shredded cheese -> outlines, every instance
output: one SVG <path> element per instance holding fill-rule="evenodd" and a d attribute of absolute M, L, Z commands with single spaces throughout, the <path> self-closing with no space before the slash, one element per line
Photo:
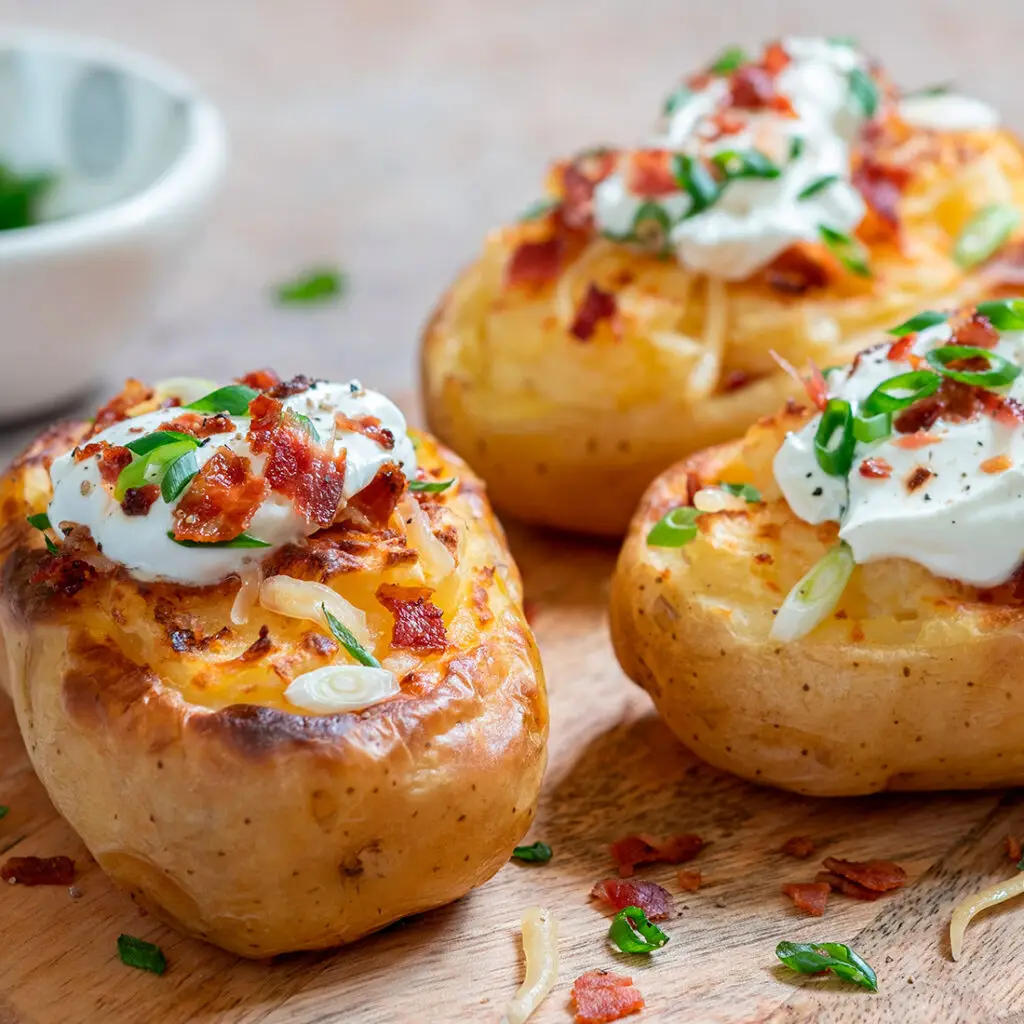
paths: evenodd
<path fill-rule="evenodd" d="M 954 909 L 950 924 L 950 940 L 952 957 L 955 962 L 961 958 L 964 937 L 967 926 L 976 915 L 984 910 L 1024 894 L 1024 871 L 1012 879 L 994 885 L 965 899 Z"/>
<path fill-rule="evenodd" d="M 507 1007 L 501 1024 L 524 1024 L 539 1006 L 555 984 L 558 972 L 558 948 L 557 923 L 549 910 L 533 907 L 524 912 L 521 922 L 522 939 L 526 965 L 524 981 Z"/>

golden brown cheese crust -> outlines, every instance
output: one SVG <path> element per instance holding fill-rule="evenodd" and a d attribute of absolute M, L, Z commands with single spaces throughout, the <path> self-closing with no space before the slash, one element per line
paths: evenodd
<path fill-rule="evenodd" d="M 936 576 L 912 562 L 889 560 L 857 566 L 835 613 L 804 639 L 784 644 L 770 637 L 773 614 L 794 584 L 835 542 L 835 524 L 812 526 L 796 519 L 782 498 L 771 474 L 771 459 L 786 433 L 801 426 L 810 412 L 793 409 L 754 426 L 742 441 L 698 453 L 668 470 L 649 487 L 632 523 L 613 578 L 610 609 L 613 644 L 625 672 L 648 692 L 668 725 L 687 746 L 711 764 L 752 780 L 815 795 L 851 795 L 891 790 L 997 787 L 1024 783 L 1024 749 L 1017 726 L 1024 715 L 1024 676 L 1019 658 L 1024 629 L 1024 593 L 1011 584 L 987 592 Z M 665 512 L 686 502 L 694 487 L 723 481 L 753 483 L 765 500 L 745 510 L 701 515 L 698 538 L 681 549 L 648 547 L 646 534 Z"/>
<path fill-rule="evenodd" d="M 444 651 L 406 655 L 399 696 L 354 714 L 298 715 L 281 697 L 290 677 L 338 659 L 338 646 L 320 625 L 255 608 L 243 627 L 229 621 L 238 582 L 200 589 L 137 582 L 124 572 L 100 570 L 72 595 L 62 595 L 31 579 L 48 556 L 25 516 L 46 507 L 46 476 L 34 472 L 82 436 L 85 424 L 49 431 L 0 481 L 0 631 L 4 677 L 34 766 L 58 809 L 78 831 L 102 867 L 145 908 L 185 931 L 251 958 L 348 942 L 399 918 L 455 899 L 496 872 L 531 823 L 545 762 L 547 706 L 537 647 L 523 615 L 519 577 L 482 488 L 463 463 L 423 434 L 419 439 L 420 465 L 461 482 L 425 504 L 438 532 L 448 531 L 458 555 L 456 571 L 431 596 L 443 613 L 448 642 Z M 424 581 L 417 554 L 392 526 L 333 528 L 316 536 L 309 547 L 280 552 L 267 569 L 331 585 L 367 610 L 380 636 L 392 617 L 372 596 L 383 582 Z"/>
<path fill-rule="evenodd" d="M 718 282 L 689 272 L 674 259 L 661 259 L 580 231 L 565 231 L 555 214 L 492 232 L 479 259 L 464 271 L 441 300 L 424 333 L 420 368 L 428 422 L 435 435 L 461 453 L 487 482 L 496 508 L 529 521 L 593 534 L 622 535 L 643 490 L 654 476 L 688 453 L 732 440 L 758 417 L 771 414 L 795 388 L 771 356 L 775 351 L 799 368 L 812 359 L 821 367 L 845 361 L 875 335 L 926 307 L 959 305 L 1000 291 L 1005 281 L 1018 291 L 1024 260 L 1013 244 L 1006 249 L 1018 257 L 965 272 L 950 258 L 955 240 L 970 217 L 989 203 L 1010 201 L 1024 211 L 1024 154 L 1009 132 L 932 133 L 911 130 L 892 120 L 881 137 L 872 140 L 872 158 L 905 167 L 910 176 L 899 195 L 899 233 L 880 230 L 876 219 L 867 217 L 861 231 L 874 275 L 867 280 L 831 267 L 825 285 L 791 293 L 763 273 L 743 282 Z M 523 245 L 541 245 L 556 235 L 565 236 L 553 279 L 510 284 L 509 270 Z M 592 284 L 613 298 L 615 314 L 598 320 L 585 340 L 572 332 Z"/>

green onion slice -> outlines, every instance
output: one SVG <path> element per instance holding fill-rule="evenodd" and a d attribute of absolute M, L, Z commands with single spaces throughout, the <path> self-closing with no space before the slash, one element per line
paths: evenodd
<path fill-rule="evenodd" d="M 513 851 L 512 858 L 526 863 L 545 863 L 551 860 L 553 855 L 552 847 L 541 841 L 537 841 L 527 846 L 517 846 Z"/>
<path fill-rule="evenodd" d="M 123 446 L 136 455 L 142 456 L 158 448 L 174 443 L 190 442 L 194 446 L 198 446 L 199 442 L 193 435 L 176 431 L 157 431 L 127 443 Z"/>
<path fill-rule="evenodd" d="M 688 506 L 676 508 L 670 511 L 652 527 L 647 536 L 647 545 L 655 547 L 681 547 L 694 540 L 698 532 L 696 521 L 701 514 L 699 510 Z"/>
<path fill-rule="evenodd" d="M 316 267 L 290 281 L 278 285 L 274 290 L 274 296 L 280 305 L 305 305 L 324 302 L 338 298 L 344 293 L 347 282 L 345 277 L 338 269 L 331 267 Z"/>
<path fill-rule="evenodd" d="M 865 414 L 871 416 L 881 412 L 895 412 L 935 393 L 941 384 L 941 377 L 929 370 L 915 370 L 889 378 L 878 385 L 862 404 Z"/>
<path fill-rule="evenodd" d="M 976 308 L 977 312 L 986 317 L 997 330 L 1024 330 L 1024 298 L 1009 299 L 988 301 L 979 303 Z"/>
<path fill-rule="evenodd" d="M 953 248 L 952 258 L 962 268 L 969 269 L 986 260 L 1005 243 L 1018 225 L 1021 218 L 1020 212 L 1016 207 L 1006 204 L 992 204 L 985 207 L 972 217 L 963 228 Z"/>
<path fill-rule="evenodd" d="M 144 486 L 150 483 L 160 482 L 172 464 L 181 457 L 187 454 L 193 454 L 199 443 L 194 438 L 187 436 L 187 440 L 164 444 L 151 449 L 144 455 L 136 459 L 122 470 L 115 483 L 114 496 L 117 501 L 122 501 L 127 490 Z"/>
<path fill-rule="evenodd" d="M 853 460 L 855 441 L 853 433 L 853 416 L 850 403 L 842 399 L 829 399 L 822 413 L 814 441 L 816 460 L 823 470 L 830 475 L 843 477 L 847 475 Z"/>
<path fill-rule="evenodd" d="M 244 532 L 229 540 L 205 542 L 175 538 L 173 530 L 167 532 L 167 536 L 180 546 L 191 548 L 267 548 L 273 545 L 258 539 Z"/>
<path fill-rule="evenodd" d="M 815 974 L 828 970 L 837 977 L 854 983 L 872 992 L 877 991 L 877 979 L 873 969 L 847 945 L 838 943 L 826 943 L 808 944 L 783 941 L 778 944 L 775 952 L 780 961 L 790 968 L 800 973 Z"/>
<path fill-rule="evenodd" d="M 745 178 L 774 179 L 780 177 L 781 169 L 761 152 L 752 149 L 743 151 L 731 150 L 718 152 L 711 159 L 728 180 Z"/>
<path fill-rule="evenodd" d="M 50 521 L 46 512 L 34 514 L 26 517 L 29 524 L 36 529 L 42 531 L 48 530 L 52 528 Z"/>
<path fill-rule="evenodd" d="M 635 906 L 628 906 L 614 916 L 609 931 L 609 938 L 622 952 L 633 953 L 649 953 L 665 945 L 669 940 L 669 936 L 647 918 L 642 908 Z"/>
<path fill-rule="evenodd" d="M 333 635 L 352 657 L 365 666 L 376 668 L 381 668 L 380 662 L 362 646 L 351 631 L 327 609 L 325 604 L 321 604 L 321 608 L 327 623 Z"/>
<path fill-rule="evenodd" d="M 719 482 L 718 487 L 730 494 L 742 498 L 751 503 L 756 503 L 762 500 L 759 490 L 749 484 L 739 483 Z"/>
<path fill-rule="evenodd" d="M 684 217 L 695 216 L 713 204 L 719 196 L 720 188 L 701 159 L 684 154 L 676 154 L 672 161 L 673 174 L 681 189 L 687 193 L 691 201 L 690 207 Z"/>
<path fill-rule="evenodd" d="M 163 500 L 169 504 L 175 501 L 190 483 L 199 470 L 194 450 L 190 450 L 180 456 L 168 466 L 161 482 L 161 493 Z"/>
<path fill-rule="evenodd" d="M 319 444 L 321 441 L 321 437 L 315 424 L 307 415 L 290 410 L 288 410 L 288 418 L 304 433 L 315 443 Z"/>
<path fill-rule="evenodd" d="M 0 819 L 4 818 L 9 812 L 8 806 L 0 805 Z"/>
<path fill-rule="evenodd" d="M 656 201 L 646 201 L 638 209 L 634 217 L 629 238 L 654 253 L 663 253 L 667 250 L 671 221 L 668 214 Z"/>
<path fill-rule="evenodd" d="M 853 432 L 855 440 L 862 443 L 870 443 L 890 437 L 892 430 L 892 420 L 890 412 L 883 412 L 868 416 L 855 416 L 853 423 Z"/>
<path fill-rule="evenodd" d="M 663 107 L 663 115 L 667 117 L 672 115 L 677 110 L 689 101 L 693 94 L 691 90 L 684 85 L 680 85 L 665 99 Z"/>
<path fill-rule="evenodd" d="M 118 952 L 121 960 L 125 965 L 161 975 L 165 972 L 167 965 L 166 959 L 160 948 L 153 944 L 125 934 L 120 934 L 117 940 Z"/>
<path fill-rule="evenodd" d="M 807 635 L 830 614 L 839 602 L 855 566 L 852 550 L 845 542 L 840 542 L 818 561 L 798 582 L 788 594 L 774 619 L 771 632 L 773 638 L 783 641 L 792 641 Z"/>
<path fill-rule="evenodd" d="M 967 384 L 990 388 L 1005 386 L 1015 380 L 1021 373 L 1021 367 L 991 350 L 970 346 L 948 345 L 933 350 L 927 353 L 926 360 L 937 372 L 951 379 Z M 988 369 L 976 371 L 949 369 L 948 364 L 956 361 L 976 358 L 984 359 L 988 364 Z"/>
<path fill-rule="evenodd" d="M 559 205 L 559 200 L 549 197 L 545 197 L 534 202 L 527 207 L 516 219 L 520 222 L 527 222 L 537 220 L 544 216 Z"/>
<path fill-rule="evenodd" d="M 918 332 L 947 321 L 949 317 L 949 313 L 933 310 L 926 310 L 919 313 L 888 331 L 891 335 L 899 337 Z"/>
<path fill-rule="evenodd" d="M 799 159 L 803 152 L 806 141 L 803 136 L 793 136 L 790 141 L 789 154 L 789 158 L 791 162 Z"/>
<path fill-rule="evenodd" d="M 708 68 L 709 73 L 720 75 L 728 74 L 750 62 L 750 57 L 741 47 L 731 46 L 726 48 L 719 54 Z"/>
<path fill-rule="evenodd" d="M 835 174 L 829 174 L 821 177 L 812 182 L 797 195 L 797 200 L 806 200 L 816 195 L 833 184 L 841 180 L 839 175 Z"/>
<path fill-rule="evenodd" d="M 864 118 L 869 120 L 876 114 L 880 100 L 879 89 L 873 78 L 863 68 L 855 68 L 850 71 L 848 78 L 851 98 L 860 110 Z"/>
<path fill-rule="evenodd" d="M 843 265 L 849 271 L 857 276 L 870 277 L 871 273 L 867 250 L 859 240 L 825 225 L 819 225 L 819 231 L 820 237 L 824 243 Z"/>
<path fill-rule="evenodd" d="M 413 492 L 432 493 L 440 493 L 446 491 L 457 481 L 455 477 L 440 481 L 428 480 L 409 480 L 408 489 Z"/>
<path fill-rule="evenodd" d="M 243 416 L 248 414 L 250 404 L 260 393 L 247 385 L 236 384 L 221 387 L 183 408 L 190 410 L 213 413 L 224 412 L 234 416 Z"/>

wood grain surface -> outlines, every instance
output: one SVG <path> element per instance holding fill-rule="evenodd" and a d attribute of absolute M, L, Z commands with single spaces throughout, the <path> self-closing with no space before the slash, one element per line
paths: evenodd
<path fill-rule="evenodd" d="M 586 969 L 607 968 L 632 975 L 649 1003 L 643 1020 L 705 1024 L 987 1024 L 1024 1021 L 1024 932 L 1012 906 L 978 919 L 968 933 L 966 961 L 950 961 L 946 931 L 950 910 L 967 893 L 1013 873 L 1002 847 L 1004 835 L 1024 832 L 1024 797 L 1012 792 L 813 800 L 751 786 L 700 764 L 672 739 L 643 696 L 618 671 L 607 640 L 605 602 L 613 550 L 515 529 L 511 537 L 532 601 L 552 697 L 551 761 L 539 815 L 531 836 L 551 843 L 556 857 L 545 866 L 507 865 L 490 883 L 450 907 L 404 922 L 347 950 L 250 964 L 174 933 L 139 913 L 127 897 L 114 890 L 52 807 L 28 765 L 7 700 L 0 698 L 0 801 L 12 809 L 0 823 L 0 846 L 15 854 L 72 854 L 82 869 L 77 900 L 64 889 L 11 887 L 0 893 L 0 1024 L 176 1024 L 187 1021 L 390 1024 L 421 1021 L 496 1022 L 522 977 L 518 917 L 532 903 L 550 907 L 561 925 L 561 981 L 535 1019 L 541 1024 L 571 1021 L 567 996 L 572 980 Z M 671 867 L 651 866 L 640 875 L 663 883 L 676 897 L 669 944 L 649 958 L 618 953 L 607 943 L 608 915 L 587 897 L 593 882 L 613 874 L 607 843 L 631 831 L 699 832 L 710 844 L 693 865 L 706 879 L 698 893 L 680 893 Z M 800 915 L 778 891 L 785 881 L 812 880 L 816 861 L 800 862 L 777 852 L 784 840 L 799 833 L 814 837 L 821 856 L 896 859 L 913 879 L 907 888 L 871 904 L 834 896 L 822 920 Z M 796 977 L 778 966 L 772 951 L 779 939 L 850 942 L 877 969 L 880 991 L 875 996 L 833 981 Z M 120 931 L 159 943 L 168 955 L 169 971 L 160 978 L 121 966 L 114 945 Z"/>

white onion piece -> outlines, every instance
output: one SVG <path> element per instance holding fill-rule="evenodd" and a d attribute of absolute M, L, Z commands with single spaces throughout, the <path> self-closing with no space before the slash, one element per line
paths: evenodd
<path fill-rule="evenodd" d="M 444 579 L 454 571 L 455 561 L 450 552 L 433 533 L 425 513 L 416 499 L 407 494 L 398 507 L 398 511 L 407 525 L 407 538 L 410 547 L 417 551 L 424 574 L 428 581 L 436 582 Z"/>
<path fill-rule="evenodd" d="M 255 606 L 259 601 L 262 578 L 262 569 L 258 564 L 243 570 L 241 574 L 241 582 L 230 612 L 230 618 L 232 623 L 239 626 L 247 624 L 252 611 Z"/>
<path fill-rule="evenodd" d="M 699 511 L 706 513 L 714 513 L 724 511 L 746 511 L 750 505 L 745 498 L 732 494 L 720 487 L 704 487 L 694 495 L 693 504 Z"/>
<path fill-rule="evenodd" d="M 1012 879 L 992 886 L 965 899 L 954 909 L 950 924 L 950 941 L 953 961 L 960 959 L 965 931 L 972 918 L 984 910 L 1024 894 L 1024 871 Z"/>
<path fill-rule="evenodd" d="M 183 406 L 192 403 L 216 390 L 220 386 L 216 381 L 194 377 L 175 377 L 157 381 L 154 385 L 156 399 L 161 402 L 169 398 L 177 398 Z"/>
<path fill-rule="evenodd" d="M 831 613 L 839 602 L 855 566 L 852 550 L 846 543 L 841 542 L 818 561 L 790 591 L 775 617 L 771 632 L 772 638 L 784 641 L 796 640 L 808 634 Z"/>
<path fill-rule="evenodd" d="M 523 1024 L 531 1016 L 551 990 L 557 979 L 559 962 L 557 924 L 549 910 L 533 907 L 524 911 L 521 922 L 522 939 L 526 965 L 524 981 L 507 1007 L 502 1019 L 502 1024 Z"/>
<path fill-rule="evenodd" d="M 285 690 L 285 698 L 293 705 L 307 711 L 318 713 L 337 713 L 358 711 L 396 695 L 400 689 L 394 674 L 384 669 L 358 665 L 330 665 L 313 670 L 296 677 Z"/>
<path fill-rule="evenodd" d="M 268 610 L 287 617 L 303 619 L 326 625 L 321 605 L 350 630 L 360 644 L 371 651 L 375 645 L 364 613 L 331 588 L 313 581 L 300 580 L 284 575 L 275 575 L 262 582 L 259 598 L 261 605 Z"/>

